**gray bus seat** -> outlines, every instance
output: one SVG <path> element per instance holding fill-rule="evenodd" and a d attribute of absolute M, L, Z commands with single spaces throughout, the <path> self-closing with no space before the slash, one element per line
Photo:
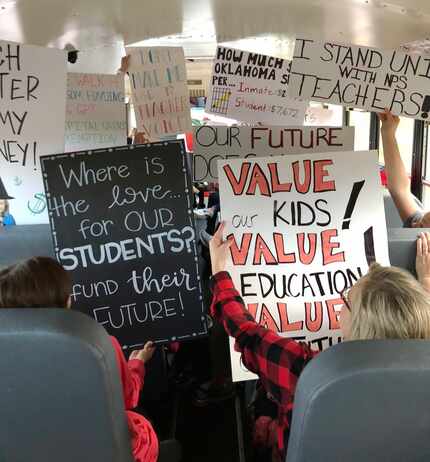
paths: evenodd
<path fill-rule="evenodd" d="M 8 266 L 17 262 L 23 260 L 36 256 L 47 256 L 55 258 L 50 227 L 47 223 L 46 225 L 28 225 L 8 226 L 0 228 L 0 267 Z"/>
<path fill-rule="evenodd" d="M 72 462 L 83 461 L 106 462 L 132 462 L 130 437 L 124 409 L 123 393 L 114 350 L 108 335 L 97 323 L 81 313 L 60 309 L 0 309 L 0 369 L 1 373 L 0 388 L 0 461 L 11 462 L 44 462 L 51 461 Z"/>
<path fill-rule="evenodd" d="M 416 275 L 415 270 L 416 248 L 416 241 L 420 231 L 426 231 L 430 232 L 430 229 L 426 229 L 422 228 L 418 229 L 410 228 L 396 228 L 394 229 L 388 229 L 389 256 L 391 265 L 405 269 L 409 271 L 414 275 Z"/>
<path fill-rule="evenodd" d="M 292 425 L 286 462 L 383 462 L 421 462 L 430 460 L 430 341 L 375 341 L 347 342 L 330 348 L 311 361 L 300 376 L 295 397 Z"/>

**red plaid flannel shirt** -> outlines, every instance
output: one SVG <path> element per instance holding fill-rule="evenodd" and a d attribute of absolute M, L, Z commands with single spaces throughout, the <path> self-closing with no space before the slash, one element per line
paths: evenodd
<path fill-rule="evenodd" d="M 307 344 L 282 337 L 272 331 L 257 324 L 254 318 L 246 309 L 242 298 L 236 289 L 228 272 L 219 272 L 213 276 L 212 281 L 213 300 L 211 307 L 211 315 L 223 324 L 228 334 L 236 339 L 235 349 L 242 353 L 242 361 L 248 369 L 258 375 L 265 389 L 278 404 L 278 445 L 281 456 L 285 457 L 291 421 L 294 396 L 296 385 L 300 374 L 305 366 L 318 352 L 311 350 Z"/>

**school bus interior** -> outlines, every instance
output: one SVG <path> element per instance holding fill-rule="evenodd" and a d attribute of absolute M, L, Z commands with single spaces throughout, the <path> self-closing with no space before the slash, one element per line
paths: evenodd
<path fill-rule="evenodd" d="M 430 2 L 426 0 L 110 0 L 0 0 L 0 39 L 63 49 L 68 45 L 79 51 L 76 63 L 68 63 L 68 72 L 116 74 L 126 46 L 180 46 L 184 48 L 190 96 L 203 98 L 207 93 L 217 43 L 259 53 L 292 59 L 296 34 L 336 42 L 430 54 Z M 72 318 L 49 312 L 21 317 L 15 312 L 0 309 L 0 343 L 8 346 L 0 357 L 0 370 L 12 370 L 13 382 L 3 373 L 0 385 L 0 435 L 5 447 L 0 446 L 0 461 L 5 453 L 14 455 L 4 462 L 24 461 L 43 462 L 40 454 L 53 453 L 52 460 L 68 462 L 79 460 L 131 462 L 127 429 L 121 415 L 120 383 L 113 370 L 115 361 L 102 328 L 78 314 Z M 430 388 L 429 346 L 416 341 L 408 345 L 388 341 L 379 343 L 339 345 L 324 354 L 301 376 L 296 405 L 300 411 L 294 417 L 287 462 L 330 460 L 330 444 L 342 444 L 343 461 L 394 460 L 429 460 L 430 448 L 421 423 L 430 419 L 422 414 L 429 404 L 423 391 Z M 177 356 L 170 350 L 159 349 L 148 366 L 145 389 L 138 408 L 151 420 L 160 439 L 177 439 L 181 443 L 184 462 L 259 461 L 251 449 L 251 435 L 247 405 L 256 394 L 252 383 L 235 385 L 208 406 L 204 385 L 212 379 L 214 369 L 222 375 L 229 372 L 227 341 L 220 332 L 219 338 L 185 342 Z M 419 204 L 430 207 L 430 172 L 428 123 L 401 116 L 398 138 L 401 154 L 411 178 L 411 189 Z M 381 173 L 384 169 L 377 114 L 354 108 L 311 102 L 304 125 L 355 126 L 355 150 L 377 150 Z M 54 256 L 49 225 L 23 225 L 0 230 L 0 267 L 40 254 Z M 388 192 L 384 200 L 391 263 L 415 272 L 416 230 L 404 228 Z M 367 455 L 362 437 L 380 439 L 380 453 Z M 201 249 L 199 266 L 204 279 L 209 280 L 208 249 Z M 136 126 L 129 86 L 126 101 L 128 130 Z M 395 401 L 399 387 L 410 387 L 411 402 L 399 403 Z M 383 398 L 392 412 L 383 419 L 372 411 Z M 348 423 L 360 416 L 361 435 L 348 434 Z M 11 408 L 10 392 L 24 397 L 21 410 Z M 416 455 L 402 453 L 404 446 L 395 443 L 409 437 Z M 50 366 L 43 373 L 45 384 L 40 383 L 38 370 L 46 368 L 40 357 L 49 358 Z M 22 447 L 6 446 L 8 434 L 13 442 L 21 432 Z M 43 441 L 39 454 L 27 454 L 26 445 L 36 447 Z M 210 302 L 209 282 L 204 286 L 207 306 Z M 204 226 L 202 221 L 196 220 L 197 236 Z M 364 357 L 375 359 L 370 365 L 363 367 Z M 76 436 L 74 445 L 70 447 L 70 432 Z M 38 436 L 54 434 L 53 439 Z M 82 401 L 82 407 L 73 404 Z"/>

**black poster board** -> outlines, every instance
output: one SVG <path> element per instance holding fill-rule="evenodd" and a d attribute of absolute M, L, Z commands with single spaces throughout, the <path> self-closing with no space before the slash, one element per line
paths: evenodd
<path fill-rule="evenodd" d="M 73 281 L 72 308 L 86 313 L 93 317 L 118 339 L 125 349 L 139 347 L 149 339 L 159 343 L 187 339 L 206 334 L 207 330 L 199 271 L 191 196 L 192 188 L 186 166 L 185 150 L 182 141 L 169 141 L 138 146 L 130 146 L 41 157 L 41 162 L 55 253 L 59 262 L 71 273 Z"/>

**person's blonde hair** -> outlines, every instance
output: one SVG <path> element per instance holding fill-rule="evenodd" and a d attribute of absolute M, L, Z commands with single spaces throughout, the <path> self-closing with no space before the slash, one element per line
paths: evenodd
<path fill-rule="evenodd" d="M 3 201 L 5 206 L 3 211 L 0 211 L 0 217 L 3 218 L 9 211 L 9 201 L 6 199 L 1 200 Z"/>
<path fill-rule="evenodd" d="M 351 313 L 351 326 L 349 340 L 379 339 L 430 339 L 430 296 L 416 279 L 407 271 L 394 267 L 383 267 L 377 264 L 373 264 L 366 275 L 357 282 L 353 289 L 354 295 L 350 301 Z"/>

